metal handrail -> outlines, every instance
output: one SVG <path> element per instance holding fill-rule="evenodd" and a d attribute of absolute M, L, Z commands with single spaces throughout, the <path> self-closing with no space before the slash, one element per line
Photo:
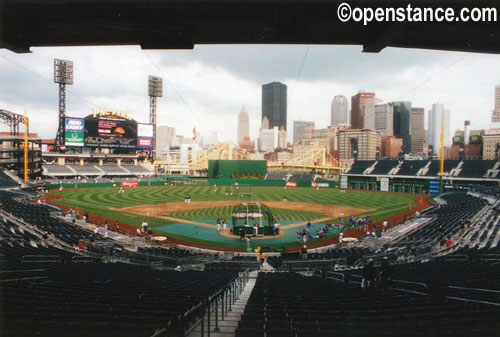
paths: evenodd
<path fill-rule="evenodd" d="M 428 288 L 427 284 L 419 282 L 415 282 L 402 280 L 394 280 L 393 278 L 392 282 L 396 282 L 400 283 L 411 284 L 423 286 L 425 289 L 429 289 Z"/>
<path fill-rule="evenodd" d="M 485 301 L 468 299 L 451 296 L 446 296 L 446 299 L 450 299 L 462 301 L 467 302 L 479 303 L 484 304 L 492 305 L 496 306 L 500 306 L 500 304 L 498 303 L 491 302 Z"/>
<path fill-rule="evenodd" d="M 36 276 L 38 277 L 34 277 L 20 278 L 14 279 L 0 280 L 0 283 L 10 282 L 17 281 L 37 280 L 44 279 L 48 279 L 48 277 L 46 276 Z"/>
<path fill-rule="evenodd" d="M 488 292 L 500 294 L 500 291 L 498 290 L 487 289 L 477 288 L 460 287 L 458 286 L 447 286 L 447 288 L 453 289 L 466 290 L 477 291 L 484 292 Z"/>
<path fill-rule="evenodd" d="M 327 279 L 330 279 L 344 283 L 345 283 L 345 275 L 343 273 L 332 271 L 327 271 Z M 330 274 L 336 276 L 342 276 L 339 278 L 333 277 L 329 277 Z"/>

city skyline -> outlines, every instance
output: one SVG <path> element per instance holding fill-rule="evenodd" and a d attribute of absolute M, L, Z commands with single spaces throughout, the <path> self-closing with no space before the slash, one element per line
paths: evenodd
<path fill-rule="evenodd" d="M 164 77 L 164 96 L 158 100 L 158 125 L 174 126 L 180 135 L 190 136 L 194 125 L 201 134 L 218 133 L 221 141 L 236 141 L 237 112 L 243 104 L 247 109 L 251 125 L 250 138 L 256 140 L 261 120 L 261 84 L 278 81 L 288 85 L 287 129 L 289 142 L 293 136 L 291 131 L 294 120 L 314 121 L 318 129 L 330 125 L 332 99 L 337 95 L 343 95 L 349 99 L 363 87 L 385 102 L 400 101 L 411 101 L 413 106 L 425 108 L 425 125 L 428 126 L 428 112 L 436 101 L 443 102 L 451 111 L 451 132 L 463 128 L 463 122 L 472 114 L 477 118 L 471 119 L 471 129 L 485 129 L 491 126 L 495 87 L 500 77 L 499 57 L 493 55 L 389 48 L 378 54 L 363 54 L 358 46 L 311 46 L 301 74 L 297 76 L 307 46 L 199 46 L 193 51 L 144 51 L 137 47 L 90 47 L 32 48 L 33 54 L 15 54 L 4 50 L 0 50 L 0 75 L 8 80 L 0 84 L 0 108 L 20 113 L 26 108 L 32 120 L 32 132 L 37 132 L 44 138 L 54 138 L 57 125 L 57 86 L 52 82 L 53 58 L 73 60 L 75 65 L 75 82 L 67 92 L 67 115 L 78 117 L 87 116 L 95 107 L 126 111 L 139 122 L 148 122 L 147 75 Z M 391 75 L 391 82 L 385 79 Z"/>

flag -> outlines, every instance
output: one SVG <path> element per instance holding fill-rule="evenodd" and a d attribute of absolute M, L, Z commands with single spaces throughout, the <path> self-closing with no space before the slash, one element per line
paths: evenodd
<path fill-rule="evenodd" d="M 193 138 L 192 139 L 193 141 L 196 140 L 196 130 L 194 126 L 193 129 Z"/>

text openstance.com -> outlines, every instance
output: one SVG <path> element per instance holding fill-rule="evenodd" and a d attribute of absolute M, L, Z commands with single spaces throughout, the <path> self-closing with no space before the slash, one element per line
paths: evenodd
<path fill-rule="evenodd" d="M 362 22 L 364 26 L 374 22 L 497 22 L 497 9 L 493 7 L 491 8 L 461 8 L 458 14 L 452 7 L 445 8 L 415 7 L 409 4 L 405 7 L 379 7 L 375 8 L 367 7 L 362 8 L 358 7 L 353 8 L 347 3 L 341 3 L 337 10 L 337 17 L 343 22 L 353 21 L 356 22 Z"/>

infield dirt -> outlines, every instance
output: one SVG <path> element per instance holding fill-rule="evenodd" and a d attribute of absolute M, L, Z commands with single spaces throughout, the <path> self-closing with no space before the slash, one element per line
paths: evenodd
<path fill-rule="evenodd" d="M 141 205 L 121 208 L 118 210 L 130 213 L 147 216 L 167 218 L 171 220 L 182 222 L 187 220 L 174 218 L 169 216 L 169 212 L 209 208 L 213 208 L 238 205 L 238 201 L 230 200 L 226 201 L 197 201 L 189 203 L 179 202 L 157 204 Z M 254 203 L 259 203 L 264 204 L 271 208 L 275 208 L 304 211 L 315 212 L 325 215 L 324 218 L 311 220 L 311 222 L 318 222 L 330 219 L 368 212 L 373 210 L 357 208 L 345 206 L 326 204 L 317 204 L 293 202 L 267 201 L 254 201 Z"/>

